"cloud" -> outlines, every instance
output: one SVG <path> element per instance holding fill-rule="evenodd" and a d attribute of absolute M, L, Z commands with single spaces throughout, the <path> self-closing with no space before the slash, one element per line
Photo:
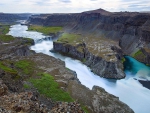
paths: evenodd
<path fill-rule="evenodd" d="M 73 13 L 80 12 L 102 8 L 106 10 L 114 12 L 119 11 L 150 11 L 150 0 L 113 0 L 113 3 L 112 0 L 0 0 L 0 11 L 3 12 L 15 13 L 18 12 L 23 12 L 42 13 Z"/>
<path fill-rule="evenodd" d="M 71 3 L 71 0 L 59 0 L 60 2 L 67 3 Z"/>

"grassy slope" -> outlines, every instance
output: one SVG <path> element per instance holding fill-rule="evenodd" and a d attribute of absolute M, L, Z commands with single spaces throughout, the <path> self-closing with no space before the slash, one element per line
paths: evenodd
<path fill-rule="evenodd" d="M 36 68 L 34 67 L 34 63 L 28 60 L 20 60 L 16 62 L 0 61 L 0 69 L 6 72 L 11 74 L 12 75 L 17 75 L 13 78 L 16 79 L 24 79 L 19 75 L 18 74 L 24 75 L 24 74 L 28 75 L 27 81 L 32 83 L 35 88 L 37 88 L 38 91 L 45 96 L 50 98 L 54 101 L 61 101 L 68 102 L 72 102 L 73 100 L 69 94 L 69 93 L 66 92 L 61 89 L 58 84 L 54 79 L 53 76 L 52 76 L 48 74 L 33 74 L 33 71 L 38 68 Z M 31 88 L 30 85 L 26 84 L 25 84 L 22 86 L 26 89 L 30 89 Z M 14 68 L 12 68 L 9 66 L 13 63 L 14 64 Z"/>
<path fill-rule="evenodd" d="M 11 26 L 8 25 L 0 25 L 0 41 L 5 42 L 6 42 L 6 43 L 14 40 L 15 38 L 9 35 L 5 35 L 9 32 L 9 27 Z"/>
<path fill-rule="evenodd" d="M 0 35 L 0 41 L 7 43 L 12 41 L 16 39 L 15 38 L 9 35 Z"/>
<path fill-rule="evenodd" d="M 5 34 L 9 32 L 9 27 L 11 26 L 7 25 L 0 25 L 0 34 Z"/>
<path fill-rule="evenodd" d="M 56 41 L 58 42 L 67 43 L 75 45 L 76 43 L 80 43 L 81 41 L 81 37 L 80 39 L 81 36 L 76 34 L 68 33 L 63 33 L 61 37 Z"/>
<path fill-rule="evenodd" d="M 28 30 L 31 31 L 37 31 L 42 33 L 46 35 L 48 35 L 52 33 L 56 33 L 62 31 L 62 27 L 47 27 L 34 25 L 30 25 L 32 26 L 29 26 Z"/>
<path fill-rule="evenodd" d="M 11 68 L 6 65 L 6 62 L 4 62 L 0 61 L 0 69 L 1 69 L 6 72 L 9 73 L 13 74 L 17 74 L 17 71 Z"/>
<path fill-rule="evenodd" d="M 137 52 L 132 55 L 132 57 L 136 58 L 134 59 L 145 58 L 145 56 L 141 50 L 138 50 Z"/>
<path fill-rule="evenodd" d="M 143 53 L 141 52 L 143 51 L 139 50 L 132 56 L 135 57 L 139 55 Z"/>
<path fill-rule="evenodd" d="M 21 60 L 15 63 L 15 67 L 19 69 L 23 74 L 32 74 L 33 72 L 34 67 L 34 63 L 28 60 Z"/>
<path fill-rule="evenodd" d="M 59 87 L 58 83 L 56 82 L 55 81 L 53 77 L 54 76 L 52 76 L 48 74 L 43 74 L 41 78 L 39 79 L 35 79 L 31 78 L 30 81 L 34 86 L 35 87 L 37 88 L 39 92 L 47 97 L 50 97 L 52 100 L 57 101 L 63 101 L 72 102 L 73 100 L 67 92 L 65 92 L 61 89 Z"/>

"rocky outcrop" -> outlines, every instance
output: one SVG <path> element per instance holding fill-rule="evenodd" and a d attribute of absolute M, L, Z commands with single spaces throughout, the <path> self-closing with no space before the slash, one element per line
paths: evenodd
<path fill-rule="evenodd" d="M 123 66 L 119 59 L 118 60 L 114 62 L 110 62 L 105 60 L 102 58 L 98 56 L 93 55 L 95 54 L 90 53 L 86 47 L 86 44 L 85 43 L 81 44 L 76 45 L 78 46 L 73 46 L 69 44 L 59 42 L 55 42 L 53 43 L 54 47 L 54 50 L 66 55 L 80 60 L 89 67 L 91 68 L 91 72 L 92 71 L 98 75 L 102 77 L 114 79 L 121 79 L 125 77 L 125 75 L 123 71 Z M 117 50 L 114 47 L 112 48 L 115 50 Z M 120 58 L 119 56 L 118 54 L 118 58 Z M 80 50 L 78 49 L 79 47 L 80 49 Z"/>
<path fill-rule="evenodd" d="M 35 98 L 32 96 L 34 96 L 32 92 L 23 92 L 18 94 L 16 93 L 17 94 L 11 93 L 10 93 L 7 95 L 0 97 L 1 104 L 0 102 L 1 109 L 0 107 L 1 113 L 10 112 L 15 113 L 19 112 L 26 113 L 37 112 L 41 112 L 46 113 L 51 111 L 45 106 L 46 105 L 40 103 L 37 99 L 35 102 L 32 98 Z"/>
<path fill-rule="evenodd" d="M 6 94 L 7 94 L 8 90 L 7 86 L 4 84 L 2 80 L 0 80 L 0 96 L 2 96 Z"/>
<path fill-rule="evenodd" d="M 14 113 L 20 112 L 25 113 L 29 113 L 33 112 L 40 113 L 56 113 L 61 112 L 59 113 L 65 112 L 65 113 L 69 112 L 74 113 L 84 113 L 84 112 L 80 106 L 80 104 L 76 102 L 51 102 L 51 106 L 53 107 L 48 106 L 41 102 L 40 102 L 38 97 L 32 92 L 26 92 L 16 93 L 8 92 L 8 90 L 6 85 L 5 84 L 1 84 L 1 80 L 0 83 L 0 111 L 1 113 L 5 113 L 9 112 Z M 2 88 L 6 90 L 3 90 L 3 93 L 1 92 L 2 90 Z M 7 90 L 7 93 L 4 92 L 6 92 Z M 3 94 L 2 96 L 1 93 Z"/>
<path fill-rule="evenodd" d="M 52 14 L 46 15 L 40 14 L 42 15 L 35 15 L 31 16 L 28 20 L 28 24 L 45 25 L 43 26 L 62 26 L 64 27 L 69 26 L 67 27 L 71 26 L 73 27 L 73 26 L 77 24 L 78 18 L 79 15 L 77 14 Z"/>
<path fill-rule="evenodd" d="M 18 56 L 28 56 L 33 54 L 35 52 L 31 51 L 30 52 L 29 46 L 33 45 L 34 44 L 34 40 L 26 38 L 26 39 L 17 38 L 9 44 L 2 42 L 2 44 L 0 44 L 1 47 L 0 52 L 0 57 L 1 61 L 3 59 L 7 59 L 12 58 Z"/>
<path fill-rule="evenodd" d="M 76 99 L 80 100 L 80 102 L 87 106 L 88 110 L 89 108 L 90 113 L 117 113 L 115 112 L 122 113 L 134 113 L 129 107 L 124 104 L 125 103 L 120 102 L 118 98 L 112 95 L 107 93 L 104 89 L 96 86 L 94 86 L 92 90 L 90 90 L 84 86 L 79 84 L 75 81 L 70 81 L 69 84 L 68 89 L 72 96 L 73 97 Z"/>

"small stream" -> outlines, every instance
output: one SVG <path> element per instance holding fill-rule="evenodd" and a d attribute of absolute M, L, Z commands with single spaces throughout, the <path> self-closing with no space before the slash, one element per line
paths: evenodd
<path fill-rule="evenodd" d="M 103 88 L 108 92 L 118 97 L 119 97 L 120 100 L 130 106 L 135 112 L 136 113 L 150 113 L 150 90 L 149 90 L 146 88 L 145 88 L 136 80 L 133 78 L 142 79 L 146 80 L 144 79 L 150 80 L 150 68 L 132 58 L 128 56 L 126 56 L 126 59 L 128 59 L 128 65 L 127 63 L 125 73 L 126 73 L 126 77 L 125 79 L 117 80 L 111 80 L 102 78 L 96 75 L 90 71 L 90 69 L 79 61 L 68 57 L 63 56 L 57 53 L 52 53 L 48 50 L 51 50 L 53 47 L 53 41 L 49 40 L 47 41 L 43 40 L 39 42 L 38 40 L 46 37 L 40 33 L 31 31 L 27 31 L 28 27 L 24 25 L 16 24 L 18 25 L 15 25 L 11 26 L 10 31 L 8 34 L 13 36 L 16 37 L 22 37 L 31 38 L 35 40 L 35 45 L 31 47 L 31 50 L 33 50 L 38 53 L 41 53 L 49 55 L 60 59 L 65 62 L 67 68 L 76 71 L 78 79 L 79 79 L 82 84 L 91 89 L 95 85 L 99 86 Z M 129 64 L 131 62 L 132 65 Z"/>

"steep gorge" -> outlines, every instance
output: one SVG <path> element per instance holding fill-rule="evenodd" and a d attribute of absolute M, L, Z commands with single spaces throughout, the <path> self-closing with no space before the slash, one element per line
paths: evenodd
<path fill-rule="evenodd" d="M 82 35 L 82 41 L 78 42 L 74 45 L 70 43 L 66 42 L 59 42 L 61 41 L 54 42 L 54 50 L 58 51 L 62 53 L 66 53 L 66 55 L 70 55 L 75 58 L 85 61 L 83 62 L 90 67 L 94 73 L 106 78 L 113 78 L 120 79 L 125 77 L 123 70 L 122 60 L 124 55 L 129 55 L 146 64 L 150 64 L 149 58 L 150 54 L 150 30 L 149 26 L 150 22 L 150 14 L 146 13 L 130 12 L 108 12 L 102 9 L 97 10 L 89 11 L 81 13 L 71 14 L 50 14 L 30 17 L 27 24 L 33 24 L 47 26 L 60 26 L 64 28 L 63 32 L 78 34 Z M 78 43 L 86 45 L 81 47 L 83 49 L 78 49 Z M 104 44 L 103 45 L 103 40 L 108 43 Z M 96 41 L 99 44 L 95 45 Z M 113 44 L 109 42 L 114 41 Z M 138 52 L 141 55 L 137 55 Z M 112 48 L 117 48 L 115 50 Z M 108 70 L 107 71 L 102 70 Z"/>

